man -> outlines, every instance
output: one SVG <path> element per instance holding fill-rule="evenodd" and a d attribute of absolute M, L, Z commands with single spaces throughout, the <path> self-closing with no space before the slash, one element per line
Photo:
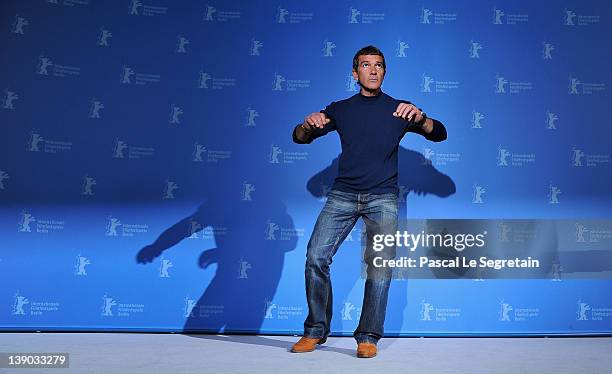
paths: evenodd
<path fill-rule="evenodd" d="M 446 128 L 438 121 L 427 117 L 424 112 L 409 102 L 394 99 L 380 90 L 385 76 L 386 65 L 383 53 L 375 46 L 367 46 L 358 51 L 354 57 L 352 74 L 361 87 L 359 93 L 345 100 L 333 102 L 320 112 L 310 114 L 293 131 L 293 141 L 300 144 L 310 144 L 314 139 L 336 130 L 340 136 L 342 152 L 339 158 L 339 170 L 325 205 L 318 218 L 308 244 L 305 269 L 306 291 L 309 313 L 304 323 L 304 335 L 290 350 L 297 353 L 313 351 L 317 344 L 323 344 L 329 334 L 332 314 L 332 290 L 329 273 L 329 267 L 337 250 L 360 217 L 364 220 L 369 241 L 376 234 L 395 234 L 397 230 L 398 158 L 398 145 L 406 132 L 415 132 L 432 141 L 438 142 L 446 139 Z M 373 265 L 373 258 L 391 259 L 395 257 L 395 246 L 389 246 L 380 251 L 374 251 L 371 245 L 367 245 L 364 256 L 367 270 L 363 303 L 359 324 L 353 335 L 358 344 L 357 356 L 365 358 L 374 357 L 377 353 L 377 342 L 383 335 L 383 328 L 392 269 L 388 267 L 377 267 Z"/>

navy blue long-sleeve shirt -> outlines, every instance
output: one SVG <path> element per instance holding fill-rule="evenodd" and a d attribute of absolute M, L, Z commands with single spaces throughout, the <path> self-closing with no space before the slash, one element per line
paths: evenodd
<path fill-rule="evenodd" d="M 399 103 L 411 103 L 407 101 L 395 99 L 382 92 L 378 95 L 370 97 L 364 96 L 359 93 L 347 99 L 330 103 L 322 112 L 332 121 L 322 128 L 314 128 L 307 140 L 303 142 L 297 139 L 294 128 L 293 137 L 294 142 L 301 144 L 309 144 L 315 139 L 332 131 L 336 130 L 340 136 L 342 152 L 339 158 L 339 171 L 332 188 L 345 192 L 360 193 L 398 193 L 398 150 L 399 144 L 406 132 L 412 132 L 420 134 L 430 141 L 439 142 L 447 138 L 446 128 L 440 121 L 433 120 L 434 125 L 432 133 L 427 133 L 419 126 L 393 115 Z"/>

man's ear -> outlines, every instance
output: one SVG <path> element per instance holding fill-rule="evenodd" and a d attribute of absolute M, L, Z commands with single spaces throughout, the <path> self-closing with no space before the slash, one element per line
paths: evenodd
<path fill-rule="evenodd" d="M 356 81 L 358 81 L 358 75 L 356 71 L 354 70 L 353 69 L 352 74 L 353 76 Z"/>

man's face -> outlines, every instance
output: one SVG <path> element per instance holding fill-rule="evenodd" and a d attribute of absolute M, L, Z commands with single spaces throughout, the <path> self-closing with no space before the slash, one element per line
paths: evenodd
<path fill-rule="evenodd" d="M 362 55 L 358 57 L 358 70 L 352 72 L 355 79 L 358 80 L 362 87 L 368 90 L 373 91 L 377 90 L 381 87 L 384 77 L 385 71 L 383 67 L 383 57 L 376 55 Z"/>

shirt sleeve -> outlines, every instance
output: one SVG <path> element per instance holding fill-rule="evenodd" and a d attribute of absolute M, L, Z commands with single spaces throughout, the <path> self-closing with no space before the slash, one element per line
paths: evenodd
<path fill-rule="evenodd" d="M 325 114 L 331 121 L 326 125 L 322 128 L 314 128 L 308 140 L 304 142 L 299 141 L 296 136 L 296 131 L 294 128 L 293 135 L 293 142 L 300 144 L 309 144 L 315 139 L 325 135 L 328 133 L 337 129 L 336 124 L 336 104 L 337 103 L 333 102 L 324 109 L 320 111 L 320 112 Z"/>
<path fill-rule="evenodd" d="M 431 133 L 427 133 L 419 126 L 411 122 L 406 126 L 405 132 L 411 132 L 416 133 L 423 136 L 428 140 L 435 142 L 439 142 L 443 141 L 447 139 L 447 132 L 445 126 L 439 121 L 435 119 L 432 119 L 433 123 L 433 128 Z"/>
<path fill-rule="evenodd" d="M 413 122 L 408 122 L 404 131 L 404 134 L 410 132 L 418 134 L 423 136 L 428 140 L 435 142 L 439 142 L 443 141 L 447 139 L 447 132 L 445 126 L 439 121 L 435 119 L 431 118 L 433 122 L 433 128 L 431 133 L 426 133 L 421 127 L 417 125 Z M 397 100 L 399 106 L 399 103 L 414 104 L 409 101 L 405 100 Z M 418 109 L 422 111 L 419 107 Z"/>

